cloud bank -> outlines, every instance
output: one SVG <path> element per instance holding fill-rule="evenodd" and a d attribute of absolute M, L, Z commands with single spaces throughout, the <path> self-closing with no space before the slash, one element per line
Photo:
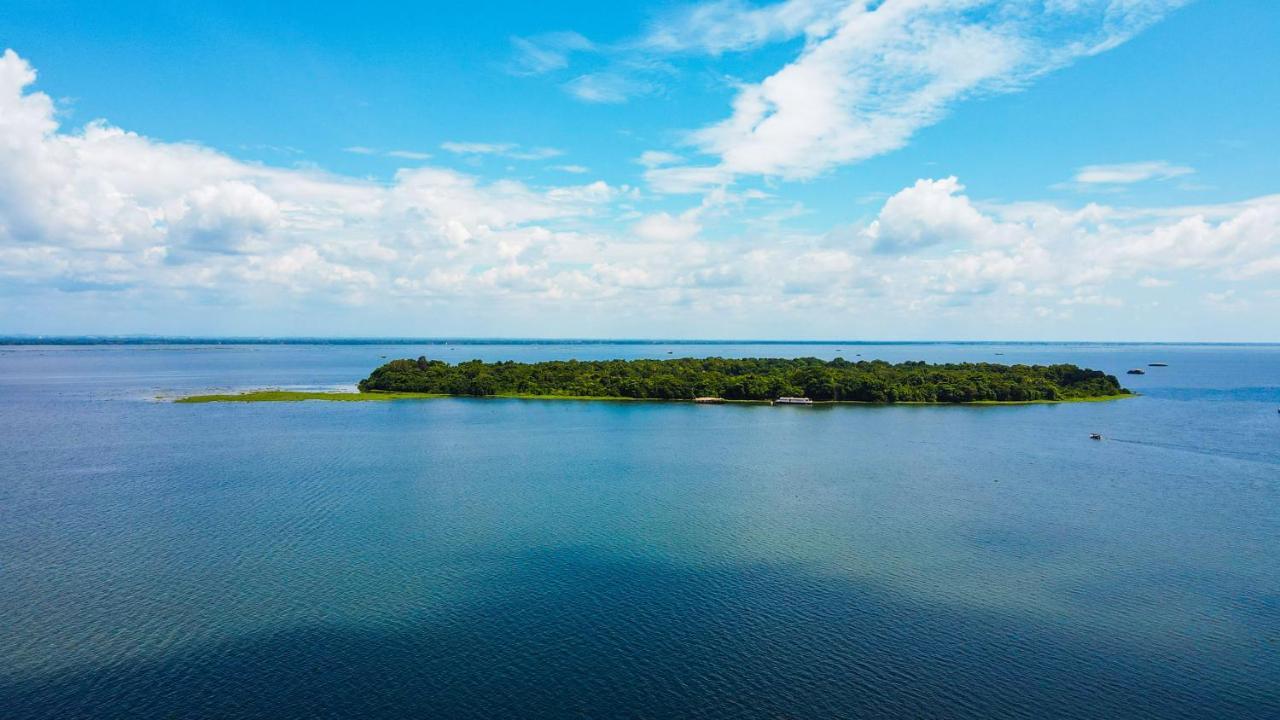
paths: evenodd
<path fill-rule="evenodd" d="M 960 317 L 1007 337 L 1041 317 L 1069 323 L 1092 307 L 1132 307 L 1144 297 L 1193 280 L 1203 291 L 1184 302 L 1202 302 L 1217 314 L 1264 309 L 1278 300 L 1262 291 L 1280 278 L 1280 195 L 1209 206 L 1148 208 L 976 202 L 956 177 L 923 178 L 893 194 L 870 216 L 821 232 L 788 229 L 789 207 L 771 218 L 749 207 L 766 196 L 717 192 L 685 213 L 643 208 L 646 199 L 633 188 L 599 182 L 538 187 L 511 180 L 487 182 L 463 173 L 429 166 L 400 170 L 389 183 L 248 163 L 199 145 L 156 141 L 98 121 L 73 130 L 60 128 L 52 99 L 31 89 L 36 72 L 14 51 L 0 56 L 0 294 L 11 300 L 142 319 L 171 308 L 211 308 L 257 329 L 256 319 L 286 317 L 295 308 L 343 307 L 366 318 L 388 319 L 380 332 L 448 332 L 431 318 L 452 317 L 476 334 L 592 334 L 585 317 L 607 318 L 610 334 L 659 334 L 670 317 L 699 318 L 715 333 L 733 334 L 747 327 L 789 337 L 826 334 L 891 336 L 905 326 L 943 334 Z M 667 168 L 681 158 L 654 152 L 639 159 L 646 168 Z M 18 330 L 42 319 L 0 313 L 0 320 Z M 547 330 L 528 325 L 530 316 L 570 318 Z M 490 319 L 483 326 L 467 318 L 482 306 Z"/>

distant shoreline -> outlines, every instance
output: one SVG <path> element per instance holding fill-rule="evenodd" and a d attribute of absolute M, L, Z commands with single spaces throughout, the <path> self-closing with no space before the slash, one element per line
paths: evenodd
<path fill-rule="evenodd" d="M 1227 347 L 1234 346 L 1280 346 L 1280 341 L 1123 341 L 1083 340 L 862 340 L 766 339 L 560 338 L 406 337 L 354 337 L 348 338 L 247 336 L 225 337 L 179 336 L 46 336 L 13 335 L 0 337 L 0 346 L 223 346 L 278 345 L 391 346 L 399 345 L 460 346 L 522 345 L 539 346 L 576 345 L 632 345 L 637 346 L 660 345 L 683 346 L 757 345 L 772 346 L 780 345 L 858 347 L 893 346 L 1000 346 L 1013 347 L 1060 346 L 1125 347 L 1167 346 Z"/>
<path fill-rule="evenodd" d="M 171 402 L 181 404 L 284 402 L 320 401 L 325 402 L 381 402 L 397 400 L 464 399 L 475 400 L 498 399 L 621 402 L 698 404 L 691 399 L 638 398 L 614 396 L 587 396 L 512 394 L 477 395 L 393 392 L 289 391 L 264 389 L 238 393 L 193 395 L 176 398 Z M 897 402 L 841 401 L 814 401 L 813 406 L 850 405 L 873 406 L 912 405 L 923 406 L 993 406 L 1106 402 L 1136 397 L 1136 393 L 1118 395 L 1050 400 L 939 402 L 902 401 Z M 753 405 L 771 405 L 769 400 L 723 400 L 720 404 Z"/>

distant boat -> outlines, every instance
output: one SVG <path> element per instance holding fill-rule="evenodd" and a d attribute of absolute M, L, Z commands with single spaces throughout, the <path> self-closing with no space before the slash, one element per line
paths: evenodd
<path fill-rule="evenodd" d="M 806 397 L 797 397 L 783 396 L 773 401 L 773 404 L 813 405 L 813 400 Z"/>
<path fill-rule="evenodd" d="M 1127 374 L 1134 375 L 1145 375 L 1145 370 L 1138 368 L 1134 368 L 1127 371 Z"/>
<path fill-rule="evenodd" d="M 1153 367 L 1167 367 L 1169 364 L 1162 362 L 1154 362 L 1147 365 Z"/>
<path fill-rule="evenodd" d="M 706 396 L 702 397 L 694 397 L 693 402 L 701 404 L 722 404 L 727 401 L 723 398 L 711 396 Z"/>
<path fill-rule="evenodd" d="M 1103 438 L 1101 434 L 1099 433 L 1091 433 L 1090 438 L 1094 440 L 1102 440 Z"/>

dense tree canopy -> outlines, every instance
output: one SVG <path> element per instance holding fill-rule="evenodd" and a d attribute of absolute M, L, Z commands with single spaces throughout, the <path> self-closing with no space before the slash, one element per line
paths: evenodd
<path fill-rule="evenodd" d="M 538 395 L 678 399 L 711 396 L 734 400 L 771 400 L 783 396 L 805 396 L 817 401 L 910 402 L 942 402 L 1061 400 L 1112 396 L 1125 393 L 1114 376 L 1068 364 L 1040 365 L 889 363 L 880 360 L 852 362 L 839 358 L 829 361 L 812 358 L 682 358 L 661 360 L 555 361 L 533 363 L 468 361 L 454 365 L 423 358 L 394 360 L 378 368 L 359 385 L 361 392 L 392 391 L 478 396 L 495 395 Z"/>

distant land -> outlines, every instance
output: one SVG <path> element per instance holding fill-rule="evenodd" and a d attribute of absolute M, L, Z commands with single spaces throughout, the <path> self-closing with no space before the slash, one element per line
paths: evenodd
<path fill-rule="evenodd" d="M 102 335 L 0 335 L 0 346 L 41 345 L 482 345 L 508 345 L 517 344 L 540 345 L 771 345 L 854 346 L 902 345 L 1021 346 L 1255 346 L 1280 345 L 1276 342 L 1209 341 L 1118 341 L 1096 340 L 974 340 L 958 339 L 912 340 L 882 339 L 878 340 L 772 339 L 582 338 L 460 337 L 332 337 L 226 336 Z"/>
<path fill-rule="evenodd" d="M 180 402 L 325 400 L 370 400 L 449 396 L 624 400 L 692 400 L 696 398 L 749 402 L 771 401 L 784 397 L 801 397 L 820 402 L 895 403 L 1005 403 L 1090 401 L 1131 396 L 1112 375 L 1067 364 L 1045 365 L 1007 365 L 988 363 L 931 364 L 923 362 L 890 363 L 878 360 L 852 362 L 839 358 L 827 361 L 816 358 L 691 358 L 582 361 L 548 361 L 535 363 L 470 361 L 453 364 L 421 357 L 389 361 L 359 383 L 359 393 L 294 392 L 271 390 L 235 395 L 202 395 L 183 398 Z"/>

